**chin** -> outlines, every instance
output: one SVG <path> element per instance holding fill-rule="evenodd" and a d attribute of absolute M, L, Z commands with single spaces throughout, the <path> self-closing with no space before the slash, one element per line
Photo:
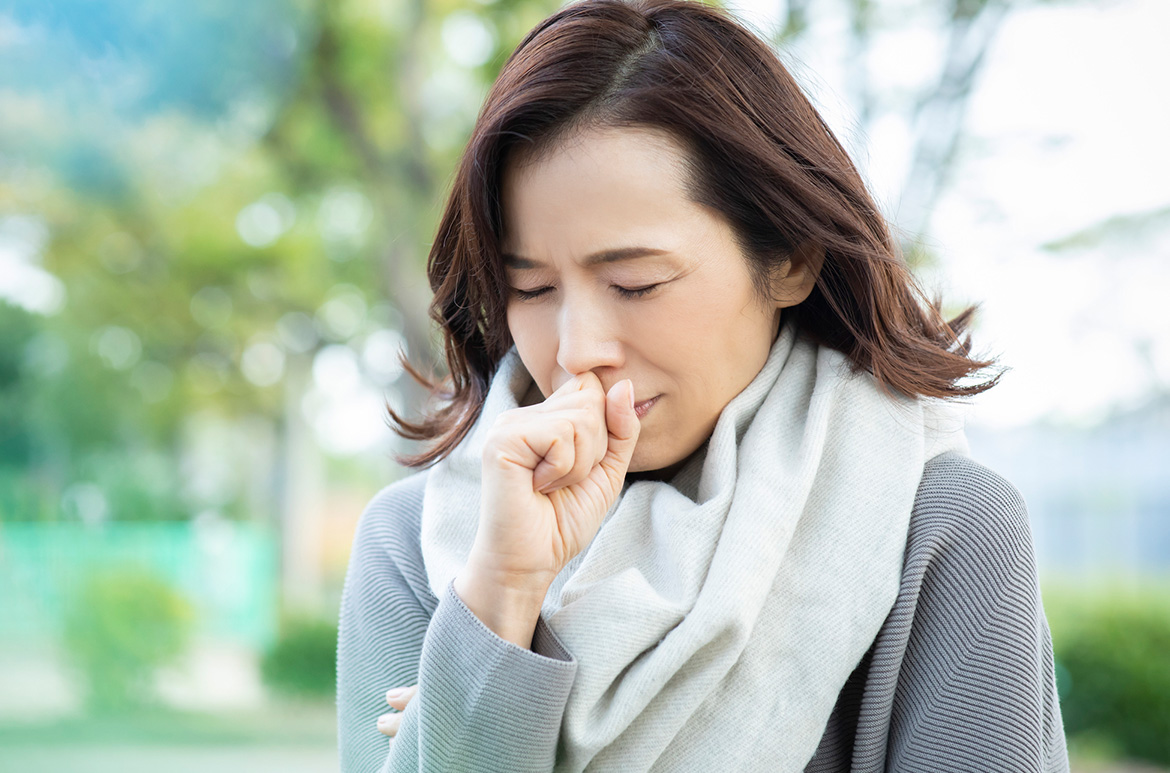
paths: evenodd
<path fill-rule="evenodd" d="M 640 445 L 635 448 L 635 450 L 628 468 L 628 472 L 643 472 L 661 468 L 666 465 L 657 463 L 652 454 L 645 452 Z"/>

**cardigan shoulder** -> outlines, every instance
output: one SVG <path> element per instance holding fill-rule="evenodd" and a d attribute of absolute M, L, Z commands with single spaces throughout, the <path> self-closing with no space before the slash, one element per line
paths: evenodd
<path fill-rule="evenodd" d="M 401 576 L 402 583 L 411 590 L 421 606 L 432 613 L 439 601 L 431 589 L 425 570 L 420 539 L 424 489 L 427 470 L 412 472 L 380 489 L 371 499 L 360 517 L 354 538 L 353 551 L 378 556 L 380 563 L 394 567 Z"/>
<path fill-rule="evenodd" d="M 911 516 L 899 595 L 883 626 L 842 691 L 818 749 L 805 771 L 864 773 L 907 770 L 965 771 L 1068 771 L 1068 760 L 1055 683 L 1051 640 L 1041 601 L 1027 508 L 1019 491 L 999 474 L 963 455 L 948 452 L 929 461 L 924 470 Z"/>
<path fill-rule="evenodd" d="M 1034 565 L 1031 530 L 1025 502 L 1019 490 L 1001 475 L 972 459 L 950 451 L 927 462 L 916 494 L 907 541 L 906 559 L 923 560 L 944 553 L 952 555 L 961 554 L 969 559 L 980 560 L 1011 555 L 1018 561 Z"/>

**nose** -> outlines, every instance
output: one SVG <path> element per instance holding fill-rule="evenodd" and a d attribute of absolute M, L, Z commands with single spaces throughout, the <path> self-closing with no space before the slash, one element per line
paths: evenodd
<path fill-rule="evenodd" d="M 557 362 L 570 376 L 606 368 L 620 369 L 623 360 L 622 347 L 614 317 L 601 304 L 584 299 L 566 299 L 558 312 L 558 343 Z"/>

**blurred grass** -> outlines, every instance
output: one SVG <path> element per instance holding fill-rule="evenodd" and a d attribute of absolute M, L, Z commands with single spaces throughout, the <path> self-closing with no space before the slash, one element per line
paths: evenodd
<path fill-rule="evenodd" d="M 273 770 L 282 773 L 335 773 L 339 770 L 338 755 L 334 749 L 293 746 L 236 746 L 232 747 L 178 746 L 68 746 L 50 749 L 21 747 L 5 751 L 3 770 L 24 773 L 59 773 L 64 770 L 73 773 L 156 773 L 164 770 L 170 773 L 266 773 Z"/>
<path fill-rule="evenodd" d="M 331 700 L 273 700 L 267 708 L 244 711 L 192 712 L 161 710 L 115 717 L 87 716 L 49 722 L 0 725 L 0 770 L 24 773 L 151 773 L 162 770 L 172 773 L 252 773 L 270 771 L 285 773 L 338 773 L 335 705 Z"/>
<path fill-rule="evenodd" d="M 333 700 L 290 700 L 272 701 L 268 708 L 243 711 L 196 712 L 161 709 L 113 716 L 85 716 L 34 723 L 7 723 L 0 726 L 0 749 L 21 747 L 114 745 L 171 746 L 175 745 L 230 746 L 269 744 L 309 747 L 336 747 L 336 714 Z"/>

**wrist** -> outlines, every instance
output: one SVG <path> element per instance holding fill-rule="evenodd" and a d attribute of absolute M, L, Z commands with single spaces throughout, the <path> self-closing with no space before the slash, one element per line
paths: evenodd
<path fill-rule="evenodd" d="M 541 572 L 526 570 L 522 571 L 507 567 L 505 563 L 498 560 L 492 551 L 482 548 L 477 540 L 473 545 L 468 556 L 464 569 L 512 596 L 521 597 L 538 598 L 537 604 L 541 603 L 556 576 L 556 572 Z"/>
<path fill-rule="evenodd" d="M 530 649 L 535 628 L 548 587 L 552 583 L 536 577 L 520 577 L 498 572 L 469 559 L 468 563 L 454 578 L 454 590 L 471 612 L 492 631 L 502 638 L 526 649 Z"/>

